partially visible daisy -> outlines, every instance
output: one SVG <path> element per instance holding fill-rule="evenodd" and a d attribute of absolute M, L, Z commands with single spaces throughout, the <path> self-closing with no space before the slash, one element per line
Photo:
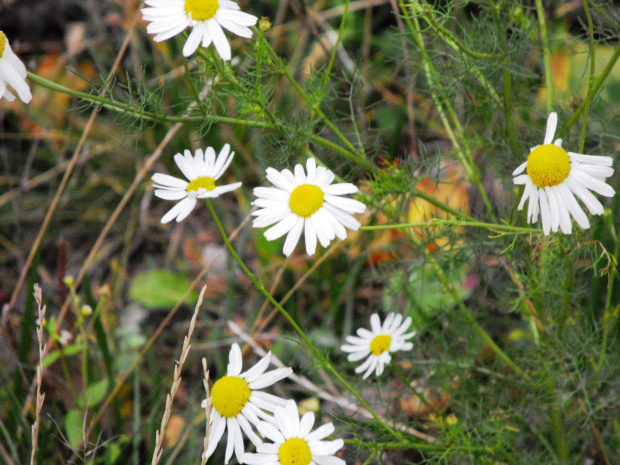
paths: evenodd
<path fill-rule="evenodd" d="M 228 0 L 145 0 L 145 4 L 149 7 L 142 10 L 144 20 L 152 22 L 147 27 L 147 32 L 155 35 L 154 40 L 158 42 L 168 39 L 179 34 L 189 27 L 193 28 L 183 48 L 183 55 L 187 57 L 194 53 L 200 45 L 207 48 L 212 42 L 221 57 L 227 61 L 231 59 L 231 48 L 222 28 L 226 29 L 241 37 L 248 38 L 252 37 L 252 30 L 248 27 L 257 24 L 258 18 L 250 14 L 240 11 L 240 7 L 235 2 Z"/>
<path fill-rule="evenodd" d="M 364 372 L 363 379 L 367 378 L 374 370 L 377 377 L 383 373 L 385 365 L 391 362 L 391 353 L 398 351 L 408 351 L 413 348 L 413 344 L 406 341 L 415 335 L 415 331 L 407 333 L 413 319 L 409 316 L 403 321 L 403 315 L 392 313 L 388 314 L 382 325 L 379 315 L 375 313 L 370 317 L 371 331 L 361 328 L 356 331 L 359 337 L 353 336 L 347 336 L 346 340 L 351 345 L 344 345 L 340 348 L 345 352 L 349 352 L 348 361 L 358 361 L 366 357 L 366 361 L 355 369 L 356 373 Z"/>
<path fill-rule="evenodd" d="M 326 441 L 322 439 L 332 434 L 335 429 L 332 423 L 326 423 L 312 432 L 315 419 L 313 412 L 306 412 L 300 420 L 297 404 L 292 400 L 288 400 L 285 408 L 280 407 L 274 410 L 277 426 L 261 421 L 256 428 L 265 437 L 274 442 L 257 445 L 257 453 L 246 453 L 243 459 L 246 464 L 253 465 L 346 465 L 346 461 L 333 455 L 344 446 L 344 441 L 340 439 Z"/>
<path fill-rule="evenodd" d="M 21 100 L 25 103 L 30 103 L 32 96 L 29 86 L 26 82 L 27 71 L 24 65 L 11 49 L 8 39 L 4 33 L 0 30 L 0 98 L 4 97 L 9 101 L 14 101 L 16 96 L 7 89 L 7 85 L 10 85 L 18 95 Z"/>
<path fill-rule="evenodd" d="M 232 161 L 235 152 L 230 152 L 230 144 L 225 144 L 217 157 L 213 148 L 208 146 L 204 154 L 202 149 L 198 149 L 193 158 L 189 150 L 185 150 L 184 155 L 179 153 L 174 156 L 176 164 L 190 182 L 161 173 L 154 174 L 152 179 L 155 183 L 155 195 L 160 198 L 168 200 L 181 200 L 172 209 L 167 212 L 160 221 L 165 224 L 176 218 L 177 223 L 184 220 L 196 205 L 196 199 L 213 198 L 236 189 L 243 184 L 240 182 L 219 186 L 215 183 L 223 174 Z"/>
<path fill-rule="evenodd" d="M 601 215 L 604 211 L 603 204 L 590 192 L 593 191 L 605 197 L 612 197 L 615 193 L 614 189 L 605 183 L 605 179 L 613 175 L 612 157 L 585 155 L 566 151 L 561 147 L 562 139 L 553 140 L 557 124 L 557 114 L 553 111 L 548 117 L 545 137 L 542 145 L 532 148 L 526 162 L 520 165 L 513 173 L 513 182 L 518 185 L 525 184 L 525 189 L 517 210 L 523 209 L 525 201 L 529 199 L 527 222 L 537 223 L 539 211 L 541 215 L 543 231 L 546 236 L 552 231 L 557 232 L 559 228 L 564 234 L 570 234 L 572 230 L 571 215 L 584 230 L 590 227 L 588 218 L 574 196 L 578 197 L 593 215 Z M 527 174 L 521 174 L 525 169 Z"/>
<path fill-rule="evenodd" d="M 273 417 L 263 411 L 273 412 L 276 407 L 282 407 L 286 405 L 286 401 L 276 396 L 259 391 L 289 376 L 292 372 L 292 368 L 280 368 L 264 373 L 270 362 L 271 352 L 261 359 L 258 363 L 242 374 L 242 356 L 239 345 L 235 343 L 231 348 L 229 355 L 229 362 L 226 375 L 215 382 L 210 391 L 211 396 L 202 402 L 202 407 L 210 410 L 210 430 L 207 449 L 205 453 L 206 460 L 212 455 L 225 430 L 229 430 L 225 458 L 225 464 L 229 461 L 234 450 L 237 459 L 241 464 L 244 453 L 244 443 L 241 431 L 257 446 L 261 444 L 261 440 L 252 429 L 250 423 L 257 425 L 262 419 L 274 423 Z"/>
<path fill-rule="evenodd" d="M 253 227 L 260 228 L 276 224 L 265 232 L 265 238 L 270 241 L 277 239 L 287 234 L 283 250 L 286 256 L 291 254 L 304 230 L 306 250 L 309 255 L 313 255 L 316 249 L 317 239 L 324 248 L 335 238 L 346 239 L 346 227 L 356 231 L 361 224 L 351 215 L 357 213 L 363 213 L 366 208 L 364 204 L 356 200 L 343 197 L 343 195 L 357 193 L 359 188 L 350 183 L 332 184 L 335 175 L 329 170 L 321 166 L 317 167 L 314 158 L 308 158 L 306 165 L 307 175 L 301 164 L 295 165 L 294 174 L 287 168 L 280 172 L 272 168 L 266 169 L 267 179 L 276 187 L 258 187 L 254 189 L 254 194 L 257 198 L 252 204 L 261 208 L 251 214 L 257 217 L 253 220 Z"/>

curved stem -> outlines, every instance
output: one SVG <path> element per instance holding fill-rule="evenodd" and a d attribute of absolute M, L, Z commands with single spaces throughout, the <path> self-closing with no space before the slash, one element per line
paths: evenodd
<path fill-rule="evenodd" d="M 341 385 L 355 397 L 358 401 L 386 431 L 396 438 L 401 441 L 405 440 L 405 436 L 390 426 L 380 417 L 375 412 L 361 396 L 340 374 L 331 363 L 319 350 L 299 326 L 293 318 L 268 291 L 264 286 L 260 278 L 253 274 L 236 252 L 231 244 L 223 227 L 209 199 L 205 199 L 205 202 L 228 250 L 246 275 L 254 284 L 257 289 L 285 318 L 324 368 L 331 373 L 333 377 L 339 381 Z"/>

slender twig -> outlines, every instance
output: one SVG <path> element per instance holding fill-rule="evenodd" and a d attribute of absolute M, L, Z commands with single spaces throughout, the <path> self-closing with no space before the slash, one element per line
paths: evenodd
<path fill-rule="evenodd" d="M 155 445 L 151 465 L 157 465 L 163 452 L 163 443 L 165 431 L 172 411 L 172 404 L 181 381 L 181 373 L 182 369 L 191 347 L 190 342 L 195 326 L 197 318 L 206 288 L 204 285 L 198 299 L 193 316 L 190 322 L 188 332 L 184 339 L 179 361 L 176 364 L 174 370 L 173 381 L 170 392 L 167 396 L 165 408 L 161 423 L 160 429 L 156 432 Z"/>
<path fill-rule="evenodd" d="M 36 254 L 39 249 L 48 226 L 55 212 L 65 188 L 82 152 L 84 145 L 93 126 L 95 119 L 101 108 L 99 105 L 92 112 L 87 122 L 77 146 L 73 154 L 69 165 L 46 213 L 45 218 L 39 230 L 12 295 L 8 307 L 12 308 L 21 290 L 23 284 Z M 137 12 L 133 19 L 129 30 L 109 74 L 102 92 L 102 96 L 106 94 L 113 77 L 130 42 L 135 26 L 140 15 Z"/>

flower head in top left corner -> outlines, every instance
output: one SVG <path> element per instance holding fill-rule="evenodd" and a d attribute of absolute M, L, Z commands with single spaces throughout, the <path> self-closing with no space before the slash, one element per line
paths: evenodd
<path fill-rule="evenodd" d="M 198 149 L 193 157 L 189 150 L 185 150 L 184 154 L 178 153 L 173 157 L 177 165 L 189 182 L 172 176 L 160 173 L 153 174 L 152 179 L 155 183 L 155 196 L 167 200 L 178 200 L 179 202 L 162 217 L 161 222 L 165 224 L 175 219 L 179 222 L 183 221 L 191 212 L 194 208 L 198 199 L 214 198 L 224 193 L 232 191 L 240 187 L 243 183 L 239 182 L 217 186 L 216 181 L 220 178 L 233 160 L 234 152 L 230 152 L 230 145 L 226 143 L 217 156 L 213 147 L 207 147 L 205 151 Z"/>
<path fill-rule="evenodd" d="M 13 101 L 16 97 L 12 92 L 8 90 L 7 86 L 11 86 L 24 103 L 28 103 L 32 100 L 32 95 L 29 87 L 26 81 L 27 72 L 25 66 L 14 53 L 10 46 L 8 39 L 4 33 L 0 30 L 0 98 L 5 98 L 9 101 Z"/>

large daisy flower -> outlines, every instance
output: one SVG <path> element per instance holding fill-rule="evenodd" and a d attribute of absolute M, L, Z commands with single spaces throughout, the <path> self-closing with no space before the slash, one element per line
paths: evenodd
<path fill-rule="evenodd" d="M 344 441 L 340 439 L 327 441 L 322 440 L 334 432 L 333 423 L 328 423 L 323 425 L 311 432 L 315 420 L 313 412 L 306 412 L 300 420 L 297 405 L 293 400 L 288 400 L 285 408 L 279 407 L 275 409 L 276 426 L 265 422 L 260 422 L 256 428 L 265 437 L 274 442 L 257 445 L 257 453 L 246 453 L 243 459 L 245 463 L 251 465 L 346 465 L 346 461 L 333 455 L 344 446 Z"/>
<path fill-rule="evenodd" d="M 231 348 L 229 355 L 229 362 L 226 375 L 215 382 L 210 391 L 211 396 L 202 403 L 202 407 L 210 410 L 210 430 L 205 458 L 208 459 L 213 453 L 225 430 L 228 429 L 228 438 L 225 456 L 225 464 L 232 457 L 233 449 L 239 462 L 243 463 L 242 458 L 244 454 L 244 442 L 241 431 L 257 446 L 261 445 L 261 440 L 253 430 L 250 424 L 258 425 L 262 419 L 274 423 L 274 418 L 263 410 L 273 412 L 276 407 L 282 407 L 286 405 L 286 401 L 276 396 L 259 391 L 277 382 L 292 374 L 292 368 L 280 368 L 264 373 L 270 363 L 271 351 L 250 369 L 242 373 L 242 356 L 239 345 L 235 343 Z"/>
<path fill-rule="evenodd" d="M 528 159 L 513 172 L 513 182 L 518 185 L 525 184 L 525 189 L 517 210 L 523 209 L 525 201 L 529 199 L 527 219 L 528 223 L 536 223 L 540 211 L 544 234 L 548 235 L 550 231 L 557 232 L 559 228 L 564 234 L 570 234 L 572 230 L 571 215 L 583 229 L 590 228 L 590 223 L 585 213 L 574 197 L 577 196 L 593 215 L 601 215 L 604 211 L 603 206 L 591 191 L 606 197 L 613 197 L 615 190 L 604 181 L 614 173 L 612 157 L 587 155 L 564 151 L 561 139 L 553 140 L 557 124 L 557 114 L 554 112 L 549 115 L 543 144 L 531 149 Z M 527 174 L 521 174 L 525 169 Z"/>
<path fill-rule="evenodd" d="M 266 169 L 267 179 L 276 187 L 256 187 L 253 194 L 258 198 L 252 204 L 261 208 L 251 214 L 257 217 L 253 220 L 253 227 L 260 228 L 276 224 L 265 232 L 265 239 L 272 241 L 288 233 L 283 250 L 285 255 L 291 255 L 304 230 L 306 250 L 309 255 L 313 255 L 316 249 L 317 239 L 324 248 L 335 238 L 346 239 L 346 227 L 356 231 L 361 224 L 351 215 L 355 213 L 363 213 L 366 208 L 364 204 L 356 200 L 343 197 L 343 195 L 357 193 L 359 188 L 349 183 L 332 184 L 335 174 L 323 167 L 317 167 L 314 158 L 308 158 L 306 165 L 307 175 L 301 163 L 295 166 L 294 173 L 287 169 L 280 172 L 272 168 Z"/>
<path fill-rule="evenodd" d="M 202 47 L 207 47 L 213 42 L 217 51 L 222 58 L 227 61 L 231 59 L 231 48 L 222 28 L 226 29 L 235 34 L 245 38 L 252 38 L 252 32 L 249 26 L 256 25 L 257 17 L 241 11 L 237 3 L 229 0 L 145 0 L 145 4 L 149 7 L 142 10 L 143 18 L 152 23 L 147 26 L 147 32 L 155 35 L 154 40 L 157 42 L 165 40 L 177 35 L 189 27 L 193 28 L 183 48 L 183 55 L 187 57 L 194 53 L 202 42 Z"/>
<path fill-rule="evenodd" d="M 15 95 L 7 89 L 7 85 L 10 85 L 18 95 L 21 100 L 25 103 L 29 103 L 32 98 L 31 92 L 26 80 L 27 72 L 24 65 L 11 49 L 8 39 L 4 33 L 0 30 L 0 99 L 3 97 L 10 101 L 15 101 Z"/>
<path fill-rule="evenodd" d="M 217 157 L 213 148 L 208 146 L 204 153 L 202 149 L 198 149 L 192 158 L 190 150 L 185 150 L 183 155 L 179 153 L 174 156 L 176 164 L 190 182 L 161 173 L 154 174 L 152 179 L 155 183 L 155 195 L 160 198 L 168 200 L 181 200 L 172 209 L 167 212 L 160 221 L 165 224 L 176 218 L 177 223 L 184 220 L 195 207 L 197 198 L 213 198 L 236 189 L 241 186 L 241 182 L 234 183 L 226 185 L 216 186 L 216 182 L 223 174 L 232 161 L 235 152 L 230 152 L 230 144 L 225 144 Z"/>
<path fill-rule="evenodd" d="M 377 377 L 383 373 L 385 365 L 391 362 L 391 353 L 398 351 L 408 351 L 413 348 L 413 344 L 406 341 L 415 335 L 415 331 L 407 333 L 413 318 L 407 317 L 403 322 L 403 316 L 399 314 L 389 313 L 382 325 L 378 314 L 370 315 L 371 331 L 361 328 L 356 331 L 359 337 L 353 336 L 347 336 L 346 341 L 350 343 L 341 347 L 343 351 L 351 353 L 347 356 L 349 361 L 358 361 L 366 357 L 366 361 L 355 369 L 356 373 L 364 372 L 363 379 L 367 378 L 374 370 Z"/>

